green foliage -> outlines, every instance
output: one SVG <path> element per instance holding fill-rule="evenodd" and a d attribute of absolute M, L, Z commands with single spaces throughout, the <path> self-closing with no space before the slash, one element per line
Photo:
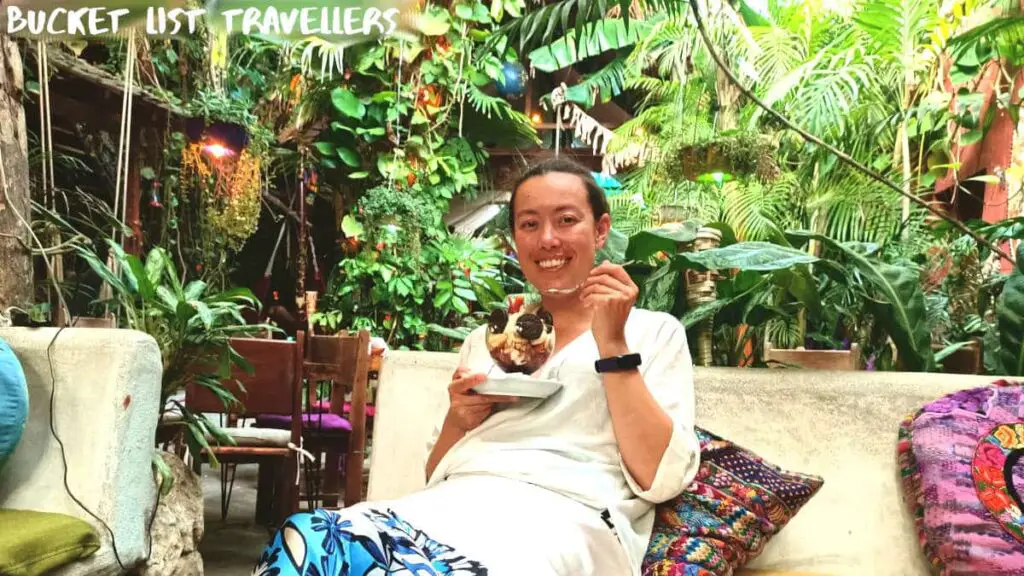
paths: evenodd
<path fill-rule="evenodd" d="M 1024 376 L 1024 248 L 1018 249 L 1016 266 L 1005 284 L 997 306 L 997 315 L 1000 338 L 1000 353 L 999 357 L 1001 368 L 1000 374 L 1010 376 Z"/>
<path fill-rule="evenodd" d="M 583 60 L 609 51 L 618 50 L 635 44 L 638 39 L 648 34 L 653 26 L 653 21 L 632 21 L 627 25 L 624 19 L 615 18 L 602 20 L 584 25 L 581 34 L 577 35 L 574 30 L 569 31 L 565 36 L 548 45 L 534 49 L 528 55 L 531 65 L 537 69 L 546 72 L 552 72 L 565 68 Z"/>
<path fill-rule="evenodd" d="M 610 8 L 608 0 L 561 0 L 543 6 L 522 16 L 501 27 L 492 41 L 496 43 L 499 38 L 507 38 L 518 43 L 520 51 L 526 51 L 538 46 L 551 43 L 553 39 L 567 35 L 572 32 L 580 38 L 586 25 L 603 19 Z M 631 0 L 619 0 L 610 5 L 617 5 L 623 15 L 628 15 Z M 624 16 L 624 20 L 628 23 L 628 16 Z"/>
<path fill-rule="evenodd" d="M 472 239 L 446 235 L 429 240 L 418 254 L 413 254 L 394 244 L 380 243 L 372 250 L 364 251 L 341 262 L 339 272 L 325 296 L 327 307 L 351 311 L 343 323 L 355 329 L 367 329 L 384 336 L 391 346 L 406 349 L 449 349 L 451 333 L 435 327 L 454 329 L 478 324 L 493 307 L 505 301 L 507 279 L 501 269 L 505 259 L 495 239 Z"/>
<path fill-rule="evenodd" d="M 238 409 L 241 403 L 224 384 L 235 367 L 251 373 L 253 367 L 230 346 L 230 338 L 254 337 L 271 328 L 264 325 L 247 325 L 242 315 L 245 309 L 259 307 L 259 302 L 248 289 L 238 288 L 211 294 L 205 282 L 198 280 L 183 283 L 170 255 L 160 247 L 151 249 L 144 262 L 134 255 L 128 254 L 115 242 L 108 240 L 107 244 L 113 259 L 115 272 L 108 269 L 102 257 L 87 246 L 78 246 L 77 253 L 113 291 L 113 300 L 101 303 L 112 307 L 121 319 L 123 327 L 148 333 L 156 340 L 162 356 L 161 415 L 166 408 L 169 398 L 182 390 L 189 381 L 207 388 L 223 401 L 226 408 Z M 182 412 L 186 442 L 194 453 L 209 446 L 208 436 L 220 443 L 233 444 L 232 440 L 202 413 L 194 413 L 182 404 L 174 402 Z"/>

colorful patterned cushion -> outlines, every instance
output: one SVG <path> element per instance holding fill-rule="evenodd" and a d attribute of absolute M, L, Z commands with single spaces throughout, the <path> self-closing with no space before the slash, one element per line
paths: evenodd
<path fill-rule="evenodd" d="M 697 427 L 696 431 L 701 444 L 701 464 L 695 480 L 681 495 L 656 507 L 657 517 L 642 569 L 643 576 L 728 576 L 761 553 L 766 543 L 784 527 L 823 485 L 823 478 L 783 470 L 747 450 Z"/>
<path fill-rule="evenodd" d="M 999 380 L 994 385 L 960 391 L 940 398 L 907 417 L 899 429 L 898 455 L 903 482 L 904 496 L 914 515 L 922 550 L 940 574 L 1006 575 L 1024 573 L 1024 519 L 1018 491 L 1024 487 L 1024 463 L 1016 464 L 1024 450 L 1024 385 Z"/>

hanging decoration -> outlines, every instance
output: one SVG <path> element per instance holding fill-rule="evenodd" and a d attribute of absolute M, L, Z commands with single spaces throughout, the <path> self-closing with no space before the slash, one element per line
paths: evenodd
<path fill-rule="evenodd" d="M 501 67 L 501 78 L 496 84 L 497 91 L 499 95 L 508 100 L 515 100 L 521 98 L 525 93 L 529 79 L 529 75 L 525 68 L 518 62 L 504 62 Z"/>
<path fill-rule="evenodd" d="M 159 181 L 154 181 L 151 188 L 150 193 L 150 200 L 148 205 L 152 208 L 159 209 L 163 208 L 158 192 L 161 185 Z"/>
<path fill-rule="evenodd" d="M 556 128 L 556 156 L 560 149 L 561 121 L 567 121 L 572 128 L 575 137 L 584 142 L 591 145 L 594 154 L 600 153 L 604 154 L 610 141 L 614 136 L 614 132 L 605 127 L 574 103 L 567 100 L 566 95 L 567 86 L 563 83 L 551 93 L 551 106 L 555 111 L 556 120 L 559 124 Z"/>

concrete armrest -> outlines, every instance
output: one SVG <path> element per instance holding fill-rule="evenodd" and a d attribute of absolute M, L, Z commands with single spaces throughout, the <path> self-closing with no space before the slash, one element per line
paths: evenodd
<path fill-rule="evenodd" d="M 119 558 L 128 568 L 147 558 L 149 546 L 148 526 L 156 501 L 156 487 L 152 465 L 160 396 L 162 359 L 155 339 L 141 332 L 128 330 L 79 328 L 55 329 L 0 328 L 0 337 L 7 341 L 23 365 L 29 387 L 30 411 L 24 435 L 0 477 L 0 507 L 61 513 L 80 518 L 94 525 L 104 544 L 99 553 L 59 574 L 114 574 L 120 572 L 110 545 L 110 532 L 72 499 L 64 486 L 65 468 L 61 448 L 50 430 L 50 399 L 55 383 L 53 426 L 63 444 L 67 465 L 67 483 L 76 498 L 112 529 Z"/>

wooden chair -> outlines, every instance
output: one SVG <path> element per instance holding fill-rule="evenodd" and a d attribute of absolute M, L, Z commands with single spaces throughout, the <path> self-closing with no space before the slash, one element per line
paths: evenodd
<path fill-rule="evenodd" d="M 210 414 L 227 414 L 232 420 L 270 412 L 283 412 L 294 415 L 288 430 L 230 427 L 221 429 L 238 444 L 218 446 L 208 437 L 211 447 L 203 450 L 197 459 L 214 455 L 222 464 L 259 463 L 259 492 L 256 515 L 258 519 L 271 517 L 267 508 L 274 504 L 274 524 L 279 525 L 289 515 L 298 511 L 298 493 L 296 482 L 298 472 L 297 453 L 291 446 L 300 447 L 302 443 L 301 419 L 303 379 L 304 335 L 300 331 L 295 342 L 264 339 L 231 339 L 231 347 L 252 365 L 254 373 L 250 375 L 236 368 L 230 380 L 224 382 L 225 387 L 233 393 L 243 406 L 225 407 L 223 401 L 207 388 L 196 383 L 186 387 L 185 405 L 192 411 Z M 226 481 L 227 465 L 222 471 L 222 517 L 226 515 L 228 502 L 223 491 Z"/>
<path fill-rule="evenodd" d="M 366 440 L 366 404 L 370 361 L 369 343 L 371 334 L 364 330 L 356 333 L 345 332 L 329 336 L 311 335 L 307 341 L 305 374 L 310 384 L 310 406 L 316 407 L 314 383 L 326 380 L 332 383 L 330 404 L 320 404 L 321 409 L 338 418 L 345 418 L 351 426 L 344 439 L 329 435 L 321 435 L 307 428 L 307 437 L 312 440 L 311 447 L 321 449 L 325 456 L 325 474 L 322 496 L 325 506 L 336 505 L 339 496 L 341 456 L 344 452 L 345 473 L 344 505 L 349 507 L 363 500 L 363 470 Z M 351 401 L 349 413 L 345 414 L 345 396 L 351 392 Z"/>
<path fill-rule="evenodd" d="M 771 342 L 765 342 L 764 361 L 770 364 L 783 364 L 772 366 L 774 368 L 785 368 L 790 366 L 806 369 L 853 371 L 861 370 L 861 359 L 860 349 L 858 343 L 853 343 L 850 350 L 807 350 L 802 347 L 795 349 L 779 349 L 773 348 Z"/>

